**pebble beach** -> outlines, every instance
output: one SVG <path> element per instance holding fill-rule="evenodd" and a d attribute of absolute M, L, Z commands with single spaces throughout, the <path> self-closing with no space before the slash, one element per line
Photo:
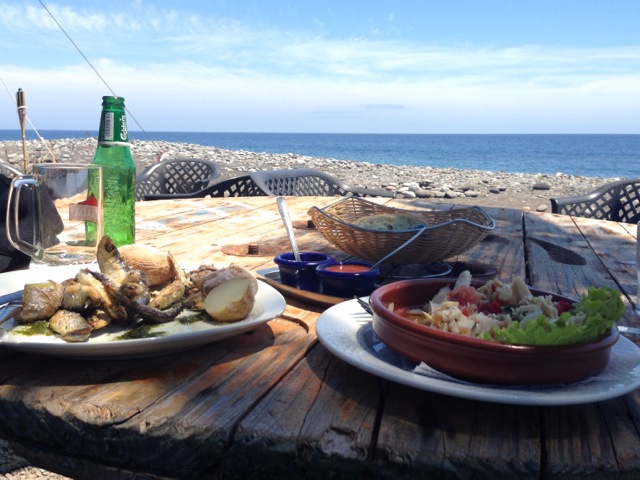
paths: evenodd
<path fill-rule="evenodd" d="M 220 180 L 253 171 L 298 168 L 308 168 L 320 170 L 339 178 L 349 185 L 359 187 L 382 188 L 398 192 L 398 196 L 426 198 L 435 203 L 454 203 L 470 205 L 518 208 L 537 211 L 550 211 L 549 198 L 586 193 L 603 184 L 618 179 L 568 175 L 561 172 L 532 174 L 510 173 L 500 171 L 464 170 L 453 168 L 432 168 L 428 166 L 401 166 L 306 156 L 294 153 L 276 154 L 236 150 L 228 150 L 195 144 L 132 140 L 131 144 L 132 154 L 139 173 L 154 162 L 169 158 L 201 158 L 217 162 L 222 170 Z M 26 144 L 28 162 L 70 162 L 87 163 L 91 161 L 98 141 L 94 137 L 46 141 L 30 140 Z M 22 141 L 0 142 L 0 161 L 21 169 L 24 163 Z"/>

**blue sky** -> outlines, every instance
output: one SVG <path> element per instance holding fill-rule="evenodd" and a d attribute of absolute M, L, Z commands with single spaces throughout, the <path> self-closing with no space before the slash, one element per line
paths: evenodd
<path fill-rule="evenodd" d="M 101 99 L 109 90 L 43 7 L 43 3 L 115 93 L 126 98 L 131 130 L 159 131 L 363 133 L 640 133 L 640 2 L 636 0 L 458 0 L 253 0 L 156 0 L 66 1 L 0 0 L 0 100 L 0 129 L 19 129 L 14 100 L 18 87 L 26 92 L 29 119 L 37 129 L 97 129 Z"/>

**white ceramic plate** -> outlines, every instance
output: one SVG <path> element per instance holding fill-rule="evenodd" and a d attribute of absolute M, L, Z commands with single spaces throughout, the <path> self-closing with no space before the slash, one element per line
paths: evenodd
<path fill-rule="evenodd" d="M 116 340 L 126 330 L 121 327 L 109 330 L 110 327 L 94 332 L 88 341 L 79 343 L 69 343 L 53 336 L 45 335 L 28 335 L 13 333 L 13 329 L 20 330 L 11 319 L 0 324 L 0 345 L 25 352 L 66 357 L 101 358 L 117 358 L 155 356 L 188 349 L 234 336 L 257 327 L 278 316 L 285 310 L 286 303 L 282 295 L 269 285 L 259 282 L 255 305 L 252 311 L 246 319 L 233 323 L 219 323 L 212 321 L 198 321 L 191 323 L 182 323 L 177 320 L 152 327 L 152 331 L 165 333 L 161 336 L 137 339 Z M 35 270 L 26 270 L 0 274 L 0 296 L 23 288 L 24 284 L 49 280 L 59 281 L 73 277 L 80 267 L 76 265 L 60 267 L 40 267 Z"/>
<path fill-rule="evenodd" d="M 625 394 L 640 386 L 640 349 L 632 342 L 622 336 L 613 348 L 610 361 L 606 369 L 598 376 L 577 383 L 536 387 L 529 387 L 486 385 L 462 381 L 437 373 L 433 376 L 414 373 L 416 364 L 404 358 L 385 345 L 375 334 L 371 325 L 371 318 L 354 299 L 328 308 L 318 319 L 316 329 L 319 340 L 332 353 L 346 362 L 360 369 L 385 379 L 420 389 L 463 398 L 501 403 L 529 405 L 563 405 L 587 403 L 614 398 Z"/>

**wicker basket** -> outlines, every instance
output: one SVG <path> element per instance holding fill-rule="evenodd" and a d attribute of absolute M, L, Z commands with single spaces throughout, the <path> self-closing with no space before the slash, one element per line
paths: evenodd
<path fill-rule="evenodd" d="M 308 212 L 317 228 L 329 242 L 341 250 L 355 257 L 371 261 L 378 261 L 416 235 L 419 229 L 390 231 L 384 231 L 362 228 L 352 224 L 356 219 L 374 214 L 385 213 L 409 213 L 422 219 L 426 228 L 423 233 L 391 257 L 386 263 L 400 264 L 437 262 L 457 255 L 474 246 L 496 227 L 494 220 L 479 207 L 472 207 L 439 211 L 419 211 L 398 209 L 389 207 L 356 197 L 348 197 L 321 209 L 313 206 Z"/>

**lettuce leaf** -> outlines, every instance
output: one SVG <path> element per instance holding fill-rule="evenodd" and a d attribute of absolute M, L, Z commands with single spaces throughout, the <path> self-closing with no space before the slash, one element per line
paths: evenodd
<path fill-rule="evenodd" d="M 515 322 L 506 328 L 496 328 L 482 335 L 484 339 L 513 344 L 546 346 L 576 344 L 594 341 L 609 331 L 618 319 L 623 316 L 625 308 L 619 291 L 606 287 L 590 287 L 586 295 L 581 298 L 579 302 L 575 303 L 570 311 L 562 313 L 559 319 L 552 323 L 544 314 L 530 321 L 521 329 L 519 322 Z M 566 320 L 580 311 L 587 315 L 581 325 Z"/>

